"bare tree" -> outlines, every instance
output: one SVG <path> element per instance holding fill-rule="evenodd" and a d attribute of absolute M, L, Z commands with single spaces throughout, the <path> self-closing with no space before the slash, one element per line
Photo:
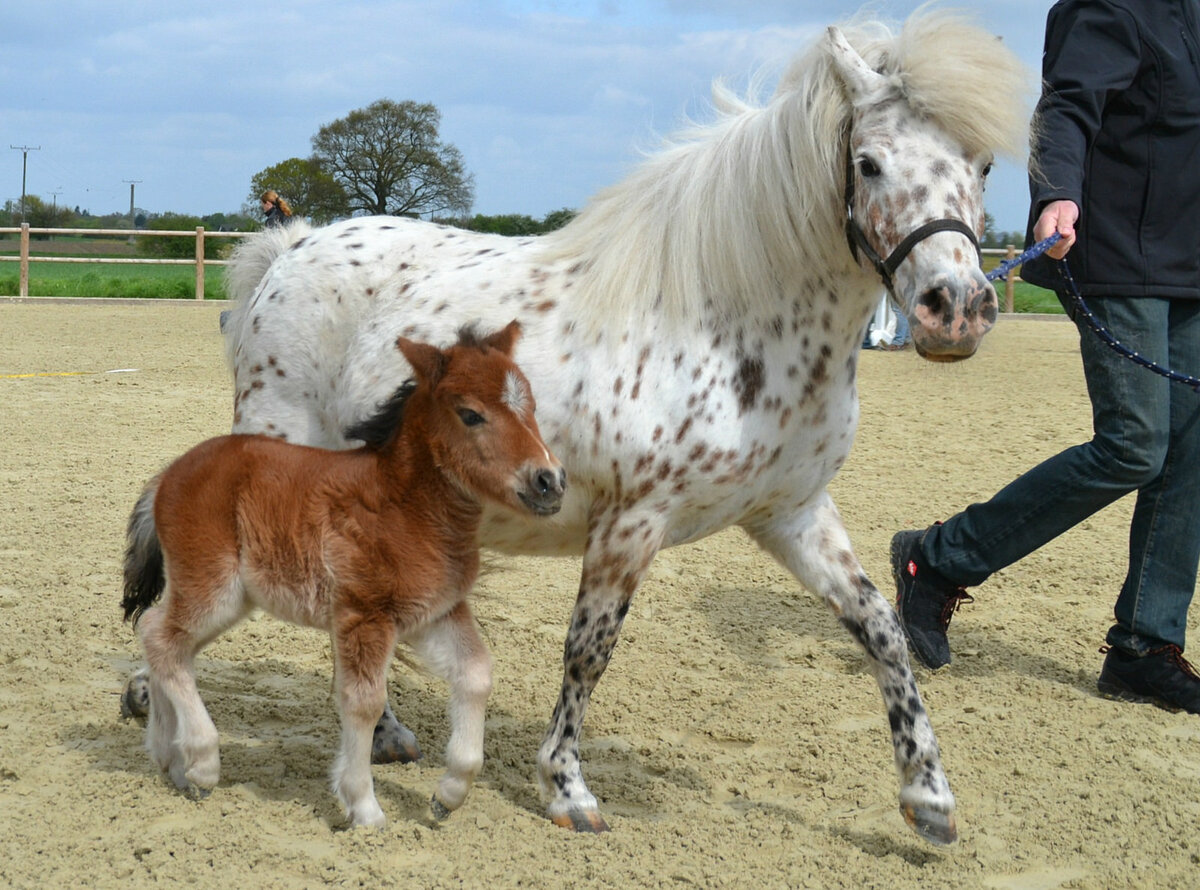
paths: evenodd
<path fill-rule="evenodd" d="M 433 104 L 382 99 L 320 128 L 312 140 L 315 160 L 345 189 L 352 210 L 376 214 L 413 215 L 468 212 L 474 200 L 474 178 L 465 171 L 460 151 L 452 145 L 439 141 L 440 114 Z"/>

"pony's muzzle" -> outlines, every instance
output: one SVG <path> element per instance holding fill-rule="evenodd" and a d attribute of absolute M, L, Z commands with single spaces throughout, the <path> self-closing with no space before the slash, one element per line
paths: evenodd
<path fill-rule="evenodd" d="M 980 271 L 964 280 L 950 276 L 943 277 L 916 299 L 910 321 L 914 346 L 922 357 L 932 361 L 956 361 L 973 355 L 983 337 L 995 324 L 998 314 L 998 300 L 994 289 Z"/>
<path fill-rule="evenodd" d="M 566 488 L 566 472 L 564 468 L 539 467 L 529 471 L 523 484 L 518 490 L 518 497 L 529 510 L 537 515 L 553 515 L 561 509 L 562 501 Z"/>

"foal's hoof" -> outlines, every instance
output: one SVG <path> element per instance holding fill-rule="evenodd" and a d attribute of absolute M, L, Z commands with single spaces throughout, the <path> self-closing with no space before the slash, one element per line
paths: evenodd
<path fill-rule="evenodd" d="M 120 711 L 122 718 L 128 719 L 133 718 L 143 719 L 148 716 L 149 708 L 149 689 L 148 676 L 144 670 L 137 672 L 130 677 L 120 698 Z"/>
<path fill-rule="evenodd" d="M 952 813 L 945 813 L 928 808 L 910 805 L 901 805 L 901 812 L 907 824 L 923 839 L 936 845 L 947 845 L 955 843 L 958 837 L 955 819 Z"/>
<path fill-rule="evenodd" d="M 440 822 L 446 820 L 450 815 L 452 811 L 441 802 L 435 793 L 431 799 L 430 804 L 430 808 L 435 819 Z"/>
<path fill-rule="evenodd" d="M 414 733 L 398 722 L 389 712 L 385 712 L 374 729 L 371 761 L 376 764 L 415 762 L 423 756 Z"/>
<path fill-rule="evenodd" d="M 576 832 L 597 834 L 611 830 L 597 810 L 570 809 L 566 812 L 551 816 L 551 821 L 557 826 Z"/>

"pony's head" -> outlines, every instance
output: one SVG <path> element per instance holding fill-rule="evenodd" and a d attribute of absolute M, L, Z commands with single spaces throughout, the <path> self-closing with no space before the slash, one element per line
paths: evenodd
<path fill-rule="evenodd" d="M 499 331 L 480 338 L 472 328 L 463 328 L 456 343 L 445 350 L 400 336 L 395 343 L 412 368 L 415 384 L 405 398 L 405 424 L 420 414 L 420 434 L 425 436 L 436 466 L 468 494 L 535 515 L 551 515 L 559 511 L 566 486 L 566 471 L 544 443 L 535 418 L 535 401 L 528 381 L 511 356 L 521 329 L 515 320 Z"/>
<path fill-rule="evenodd" d="M 979 236 L 984 228 L 983 188 L 996 152 L 1018 154 L 1028 136 L 1027 70 L 997 40 L 949 13 L 914 15 L 897 35 L 869 29 L 828 29 L 824 48 L 842 86 L 850 110 L 838 142 L 843 157 L 847 244 L 857 263 L 875 271 L 909 319 L 916 351 L 930 360 L 951 361 L 971 356 L 997 318 L 997 295 L 980 268 Z"/>

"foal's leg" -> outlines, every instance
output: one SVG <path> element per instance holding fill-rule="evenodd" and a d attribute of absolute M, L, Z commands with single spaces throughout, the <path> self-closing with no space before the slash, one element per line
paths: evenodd
<path fill-rule="evenodd" d="M 414 639 L 413 646 L 423 663 L 450 684 L 449 713 L 451 732 L 446 751 L 447 768 L 431 801 L 432 812 L 439 821 L 461 806 L 482 766 L 486 702 L 492 687 L 492 662 L 485 644 L 481 638 L 468 604 L 464 601 Z"/>
<path fill-rule="evenodd" d="M 185 589 L 175 589 L 169 581 L 161 603 L 144 614 L 139 624 L 139 632 L 149 668 L 150 708 L 147 743 L 153 758 L 178 788 L 195 796 L 206 796 L 219 780 L 219 757 L 218 734 L 199 694 L 194 675 L 194 656 L 204 645 L 243 616 L 239 595 L 230 598 L 228 587 L 208 598 L 205 591 L 189 597 Z"/>
<path fill-rule="evenodd" d="M 386 700 L 386 673 L 395 649 L 397 635 L 394 623 L 387 615 L 370 622 L 357 613 L 335 615 L 332 634 L 335 664 L 335 684 L 341 728 L 341 744 L 332 769 L 332 787 L 343 806 L 352 826 L 382 827 L 386 820 L 374 794 L 371 772 L 371 756 L 373 729 L 383 711 Z"/>
<path fill-rule="evenodd" d="M 662 531 L 657 518 L 619 512 L 619 508 L 597 505 L 593 509 L 583 564 L 581 584 L 564 648 L 564 672 L 560 694 L 538 756 L 539 781 L 551 820 L 559 826 L 579 831 L 603 832 L 609 829 L 584 779 L 578 749 L 585 713 L 591 694 L 609 662 L 631 600 L 661 544 Z"/>
<path fill-rule="evenodd" d="M 836 508 L 826 493 L 816 503 L 796 514 L 746 529 L 758 543 L 788 568 L 807 589 L 823 597 L 843 624 L 865 650 L 873 673 L 882 693 L 892 733 L 895 759 L 901 781 L 900 808 L 905 820 L 921 836 L 934 843 L 952 843 L 957 837 L 954 814 L 955 802 L 941 764 L 938 746 L 911 671 L 904 636 L 895 611 L 866 576 L 852 549 Z"/>
<path fill-rule="evenodd" d="M 148 666 L 137 673 L 141 678 L 141 693 L 138 700 L 145 704 L 140 716 L 147 717 L 145 743 L 153 762 L 165 773 L 183 775 L 183 766 L 173 767 L 176 759 L 175 743 L 178 727 L 175 711 L 170 699 L 164 694 L 160 684 L 153 682 Z M 148 645 L 157 645 L 158 629 L 164 614 L 164 608 L 159 604 L 148 609 L 139 621 L 138 629 L 144 652 Z"/>

